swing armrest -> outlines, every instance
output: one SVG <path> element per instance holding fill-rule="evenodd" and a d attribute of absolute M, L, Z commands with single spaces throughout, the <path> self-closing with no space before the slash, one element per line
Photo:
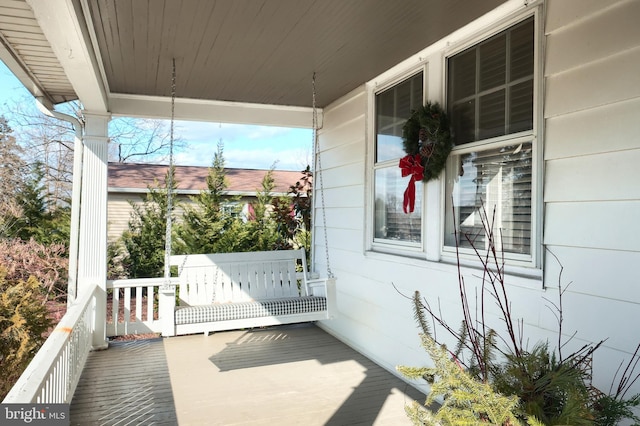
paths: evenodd
<path fill-rule="evenodd" d="M 311 296 L 322 297 L 326 298 L 328 317 L 333 318 L 335 313 L 337 310 L 336 285 L 336 279 L 333 277 L 318 278 L 316 273 L 315 277 L 306 281 L 307 289 L 307 294 Z"/>
<path fill-rule="evenodd" d="M 320 278 L 310 279 L 306 280 L 307 293 L 309 296 L 326 297 L 326 279 Z"/>

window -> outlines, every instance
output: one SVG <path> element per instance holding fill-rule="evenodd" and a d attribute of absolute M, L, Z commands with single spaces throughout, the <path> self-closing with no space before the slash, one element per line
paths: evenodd
<path fill-rule="evenodd" d="M 470 247 L 469 239 L 477 249 L 482 249 L 486 243 L 485 231 L 482 226 L 482 217 L 486 211 L 489 223 L 493 221 L 497 247 L 508 257 L 526 259 L 532 256 L 532 217 L 534 141 L 534 21 L 532 17 L 480 43 L 448 58 L 447 63 L 447 103 L 455 146 L 447 165 L 444 240 L 445 246 Z"/>
<path fill-rule="evenodd" d="M 423 73 L 421 72 L 394 86 L 376 94 L 375 99 L 375 153 L 374 176 L 374 240 L 383 242 L 404 243 L 411 245 L 420 245 L 422 238 L 422 182 L 416 182 L 416 193 L 415 210 L 409 214 L 405 214 L 402 207 L 404 191 L 407 185 L 406 179 L 402 178 L 398 167 L 399 159 L 404 156 L 402 137 L 402 127 L 411 115 L 411 111 L 422 105 L 424 100 L 423 91 Z"/>

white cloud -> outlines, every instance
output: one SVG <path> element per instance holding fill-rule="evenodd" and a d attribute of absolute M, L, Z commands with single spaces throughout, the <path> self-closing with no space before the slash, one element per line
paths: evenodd
<path fill-rule="evenodd" d="M 312 134 L 310 129 L 295 129 L 266 126 L 257 126 L 194 122 L 177 122 L 176 127 L 176 135 L 186 142 L 187 147 L 175 156 L 177 164 L 206 166 L 211 165 L 218 143 L 223 142 L 224 157 L 227 167 L 267 169 L 277 162 L 276 169 L 301 170 L 311 161 L 312 143 Z"/>
<path fill-rule="evenodd" d="M 301 170 L 305 168 L 310 159 L 308 153 L 303 150 L 298 150 L 294 149 L 277 151 L 269 148 L 255 150 L 225 149 L 224 156 L 227 167 L 242 168 L 269 169 L 275 162 L 275 168 L 283 170 Z"/>

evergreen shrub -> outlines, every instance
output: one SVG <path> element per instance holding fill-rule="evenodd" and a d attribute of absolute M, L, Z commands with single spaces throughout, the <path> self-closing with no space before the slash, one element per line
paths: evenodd
<path fill-rule="evenodd" d="M 52 324 L 48 316 L 45 296 L 41 285 L 33 275 L 26 280 L 13 280 L 7 279 L 7 271 L 4 267 L 0 267 L 0 401 L 4 398 L 44 342 L 46 333 Z"/>

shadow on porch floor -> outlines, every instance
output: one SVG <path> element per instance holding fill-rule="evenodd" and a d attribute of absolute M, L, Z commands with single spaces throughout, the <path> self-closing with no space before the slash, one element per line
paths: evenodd
<path fill-rule="evenodd" d="M 199 335 L 112 344 L 109 350 L 91 353 L 71 406 L 71 424 L 102 424 L 258 425 L 410 425 L 403 407 L 413 399 L 424 400 L 424 395 L 314 325 L 305 324 L 244 331 L 221 332 L 205 337 Z"/>

